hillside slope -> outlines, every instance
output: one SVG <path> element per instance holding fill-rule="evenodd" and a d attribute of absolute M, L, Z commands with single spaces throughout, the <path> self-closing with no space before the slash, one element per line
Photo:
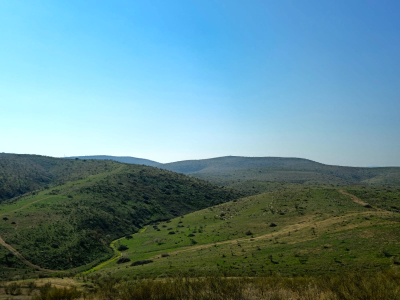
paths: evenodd
<path fill-rule="evenodd" d="M 98 163 L 113 167 L 106 171 L 75 181 L 70 181 L 63 185 L 54 187 L 34 194 L 29 194 L 16 201 L 4 203 L 0 207 L 1 222 L 0 235 L 5 241 L 32 263 L 43 268 L 63 270 L 81 266 L 105 259 L 111 255 L 112 251 L 108 246 L 112 240 L 135 232 L 144 225 L 150 222 L 165 220 L 213 205 L 239 198 L 242 194 L 200 180 L 183 175 L 151 167 L 135 165 L 127 165 L 114 162 L 96 161 L 94 165 Z M 79 162 L 83 167 L 85 163 L 92 164 L 93 161 Z M 68 164 L 76 161 L 59 159 Z"/>
<path fill-rule="evenodd" d="M 79 156 L 65 157 L 65 159 L 83 159 L 90 160 L 94 159 L 99 160 L 109 160 L 130 164 L 136 164 L 150 166 L 156 167 L 157 166 L 161 164 L 159 163 L 151 160 L 133 157 L 127 156 L 121 157 L 117 156 L 99 155 L 95 155 L 91 156 Z"/>
<path fill-rule="evenodd" d="M 400 167 L 372 168 L 347 167 L 326 165 L 305 159 L 297 158 L 261 157 L 241 157 L 230 156 L 201 160 L 195 160 L 183 161 L 161 165 L 158 167 L 177 172 L 186 174 L 212 182 L 217 184 L 250 191 L 255 188 L 254 193 L 261 192 L 269 187 L 264 184 L 273 182 L 286 183 L 309 184 L 319 184 L 350 185 L 354 184 L 377 185 L 400 185 Z"/>
<path fill-rule="evenodd" d="M 113 170 L 119 166 L 118 163 L 110 161 L 98 161 L 92 160 L 88 161 L 78 160 L 67 160 L 50 157 L 35 155 L 9 154 L 0 153 L 0 203 L 8 199 L 19 196 L 26 193 L 40 189 L 46 188 L 52 185 L 62 184 L 68 181 L 81 179 L 91 175 Z"/>
<path fill-rule="evenodd" d="M 284 276 L 312 276 L 359 271 L 363 273 L 377 270 L 392 269 L 400 264 L 400 189 L 367 187 L 354 187 L 344 190 L 332 188 L 306 188 L 301 187 L 283 191 L 276 191 L 240 199 L 205 209 L 149 227 L 143 232 L 134 234 L 132 238 L 118 240 L 115 246 L 124 245 L 128 248 L 121 252 L 126 261 L 111 261 L 94 272 L 95 277 L 105 274 L 112 274 L 123 277 L 163 277 L 184 274 L 191 276 L 269 276 L 273 274 L 280 274 Z M 147 264 L 140 265 L 144 259 Z"/>
<path fill-rule="evenodd" d="M 171 163 L 163 164 L 162 168 L 172 171 L 185 174 L 200 173 L 218 173 L 239 170 L 257 168 L 302 168 L 307 169 L 312 167 L 317 168 L 324 165 L 310 160 L 299 158 L 264 157 L 249 157 L 227 156 L 225 157 L 221 157 L 208 159 L 180 161 Z"/>

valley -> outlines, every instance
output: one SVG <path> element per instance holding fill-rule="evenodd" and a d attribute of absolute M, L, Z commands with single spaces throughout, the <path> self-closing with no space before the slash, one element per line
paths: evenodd
<path fill-rule="evenodd" d="M 96 159 L 59 159 L 43 157 L 3 155 L 0 159 L 0 175 L 10 171 L 10 177 L 1 177 L 3 198 L 0 208 L 0 277 L 6 281 L 12 280 L 68 277 L 86 293 L 85 282 L 102 285 L 101 280 L 146 280 L 150 278 L 276 278 L 310 278 L 354 273 L 371 274 L 398 270 L 400 265 L 400 188 L 394 179 L 384 186 L 374 177 L 395 178 L 399 168 L 381 170 L 336 168 L 336 178 L 342 178 L 340 182 L 313 174 L 331 172 L 331 167 L 313 165 L 314 171 L 294 170 L 309 161 L 265 159 L 260 161 L 265 164 L 284 164 L 280 166 L 261 166 L 253 160 L 234 159 L 240 161 L 228 167 L 215 158 L 216 166 L 207 166 L 208 172 L 182 174 L 156 167 Z M 288 177 L 300 173 L 309 179 L 304 182 L 295 182 Z M 357 182 L 349 180 L 355 171 L 360 175 Z M 278 171 L 284 177 L 276 178 Z M 23 189 L 30 191 L 20 195 Z M 313 180 L 319 176 L 320 182 Z"/>

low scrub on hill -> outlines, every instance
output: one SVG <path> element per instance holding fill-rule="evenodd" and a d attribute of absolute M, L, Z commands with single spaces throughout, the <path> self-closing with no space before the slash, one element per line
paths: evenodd
<path fill-rule="evenodd" d="M 91 175 L 98 174 L 116 169 L 121 164 L 110 161 L 88 160 L 69 160 L 43 156 L 35 155 L 9 154 L 0 153 L 0 203 L 9 199 L 20 196 L 26 193 L 42 189 L 87 177 Z"/>
<path fill-rule="evenodd" d="M 283 300 L 291 299 L 306 300 L 318 300 L 322 299 L 337 300 L 379 300 L 400 299 L 400 273 L 395 270 L 385 272 L 380 272 L 372 274 L 352 273 L 346 273 L 339 276 L 328 275 L 319 278 L 307 277 L 286 278 L 275 275 L 267 277 L 252 278 L 240 277 L 233 278 L 217 277 L 209 277 L 193 278 L 182 276 L 178 276 L 171 278 L 138 280 L 114 278 L 109 276 L 103 277 L 94 277 L 90 279 L 98 288 L 96 292 L 86 295 L 90 299 L 104 300 L 109 299 L 128 300 L 135 299 L 139 300 L 166 299 L 197 300 L 255 300 L 260 299 Z"/>
<path fill-rule="evenodd" d="M 213 205 L 239 198 L 240 193 L 180 174 L 145 166 L 118 164 L 119 168 L 84 180 L 71 182 L 66 185 L 43 191 L 36 195 L 21 199 L 8 205 L 1 205 L 0 210 L 5 210 L 0 234 L 6 242 L 10 244 L 32 263 L 44 268 L 62 270 L 73 268 L 105 259 L 113 254 L 113 250 L 108 246 L 113 240 L 137 232 L 143 225 L 161 220 L 165 220 Z M 14 211 L 12 207 L 18 207 L 19 203 L 29 203 Z"/>
<path fill-rule="evenodd" d="M 348 272 L 356 270 L 372 272 L 389 269 L 400 264 L 400 213 L 376 208 L 375 203 L 371 201 L 372 207 L 367 207 L 354 201 L 352 197 L 343 190 L 332 188 L 298 188 L 291 190 L 271 192 L 239 199 L 191 213 L 184 216 L 172 219 L 168 222 L 161 221 L 157 226 L 148 226 L 145 231 L 136 233 L 129 239 L 121 239 L 116 242 L 125 245 L 130 248 L 122 253 L 133 261 L 150 259 L 154 262 L 135 269 L 128 264 L 118 265 L 111 261 L 95 272 L 114 274 L 116 276 L 138 276 L 145 278 L 164 275 L 173 276 L 181 272 L 187 272 L 199 277 L 215 274 L 232 277 L 243 276 L 265 276 L 276 273 L 286 276 L 310 276 Z M 391 199 L 399 197 L 400 193 L 392 191 L 387 197 Z M 371 202 L 366 197 L 365 202 Z M 386 187 L 381 189 L 386 192 Z"/>

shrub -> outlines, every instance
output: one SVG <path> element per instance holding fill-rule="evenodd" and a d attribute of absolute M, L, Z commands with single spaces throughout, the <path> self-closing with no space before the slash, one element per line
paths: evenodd
<path fill-rule="evenodd" d="M 161 254 L 161 257 L 166 257 L 171 256 L 167 253 L 163 253 L 165 254 Z"/>
<path fill-rule="evenodd" d="M 131 261 L 130 258 L 126 257 L 121 257 L 121 258 L 117 260 L 117 264 L 119 264 L 126 263 Z"/>
<path fill-rule="evenodd" d="M 249 230 L 244 234 L 249 235 L 253 235 L 253 233 Z"/>
<path fill-rule="evenodd" d="M 5 286 L 4 289 L 6 294 L 16 295 L 20 295 L 22 294 L 21 290 L 20 285 L 15 282 Z"/>
<path fill-rule="evenodd" d="M 32 297 L 32 300 L 65 300 L 69 300 L 78 299 L 81 297 L 82 293 L 75 288 L 77 287 L 68 288 L 70 289 L 64 288 L 60 289 L 55 287 L 51 287 L 51 283 L 47 283 L 39 289 L 39 294 Z"/>
<path fill-rule="evenodd" d="M 122 244 L 122 246 L 121 244 L 118 248 L 118 251 L 124 251 L 129 249 L 128 246 Z"/>
<path fill-rule="evenodd" d="M 175 234 L 175 232 L 174 231 L 171 231 L 167 234 L 173 235 L 171 234 Z"/>
<path fill-rule="evenodd" d="M 189 236 L 187 237 L 194 237 L 196 235 L 192 233 L 191 233 L 187 235 Z"/>
<path fill-rule="evenodd" d="M 131 234 L 130 236 L 129 234 L 124 237 L 128 240 L 133 238 Z"/>
<path fill-rule="evenodd" d="M 28 288 L 27 294 L 30 295 L 37 287 L 35 282 L 34 281 L 30 281 L 27 286 Z"/>
<path fill-rule="evenodd" d="M 131 266 L 135 266 L 140 265 L 148 264 L 153 262 L 153 260 L 138 260 L 140 261 L 136 261 L 131 264 Z"/>

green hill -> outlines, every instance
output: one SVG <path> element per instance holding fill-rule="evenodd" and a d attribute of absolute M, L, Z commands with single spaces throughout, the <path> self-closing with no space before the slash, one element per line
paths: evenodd
<path fill-rule="evenodd" d="M 68 181 L 62 185 L 52 185 L 45 189 L 3 202 L 0 206 L 0 214 L 1 218 L 0 237 L 30 262 L 43 268 L 62 270 L 74 268 L 103 260 L 113 254 L 109 245 L 112 240 L 133 233 L 146 224 L 172 218 L 213 205 L 239 198 L 242 194 L 200 180 L 183 175 L 151 167 L 96 160 L 85 161 L 22 156 L 22 162 L 18 163 L 18 156 L 11 156 L 7 166 L 15 164 L 24 166 L 20 174 L 31 174 L 32 181 L 37 187 L 41 186 L 40 176 L 52 174 L 43 184 L 49 184 L 53 182 Z M 34 173 L 36 163 L 41 165 L 41 173 Z M 97 173 L 85 177 L 83 174 Z M 84 177 L 77 181 L 75 177 Z"/>
<path fill-rule="evenodd" d="M 8 199 L 16 197 L 26 193 L 40 189 L 46 188 L 53 185 L 62 184 L 69 181 L 81 179 L 91 175 L 113 170 L 120 165 L 110 161 L 98 161 L 92 160 L 88 161 L 82 160 L 67 160 L 50 157 L 35 155 L 9 154 L 0 153 L 0 203 Z"/>
<path fill-rule="evenodd" d="M 210 158 L 212 159 L 194 160 L 181 161 L 165 164 L 163 164 L 163 168 L 176 172 L 188 174 L 195 173 L 217 173 L 246 169 L 257 168 L 284 168 L 282 167 L 291 168 L 316 168 L 321 166 L 322 164 L 306 159 L 296 158 L 265 157 L 247 157 L 225 156 L 227 157 Z"/>
<path fill-rule="evenodd" d="M 352 185 L 356 184 L 371 185 L 400 185 L 400 167 L 372 168 L 347 167 L 326 165 L 305 159 L 297 158 L 257 157 L 239 157 L 229 156 L 224 157 L 200 160 L 195 160 L 183 161 L 161 165 L 160 167 L 165 169 L 203 179 L 221 185 L 235 188 L 255 194 L 271 189 L 271 183 L 283 183 L 327 185 Z"/>
<path fill-rule="evenodd" d="M 268 276 L 272 274 L 280 274 L 284 276 L 311 276 L 351 272 L 358 271 L 363 273 L 394 268 L 400 265 L 400 188 L 351 187 L 345 191 L 332 188 L 305 188 L 301 187 L 283 191 L 277 191 L 244 198 L 201 210 L 154 226 L 148 226 L 145 231 L 134 234 L 133 238 L 117 240 L 116 246 L 125 245 L 127 249 L 120 255 L 126 260 L 115 260 L 101 266 L 93 275 L 110 274 L 126 278 L 172 276 L 183 273 L 189 276 Z"/>
<path fill-rule="evenodd" d="M 105 160 L 109 160 L 130 164 L 137 164 L 156 167 L 157 166 L 161 164 L 159 163 L 151 160 L 145 159 L 126 156 L 122 157 L 118 156 L 98 155 L 95 155 L 91 156 L 80 156 L 64 157 L 67 159 L 77 159 L 75 158 L 82 159 L 90 159 Z"/>

